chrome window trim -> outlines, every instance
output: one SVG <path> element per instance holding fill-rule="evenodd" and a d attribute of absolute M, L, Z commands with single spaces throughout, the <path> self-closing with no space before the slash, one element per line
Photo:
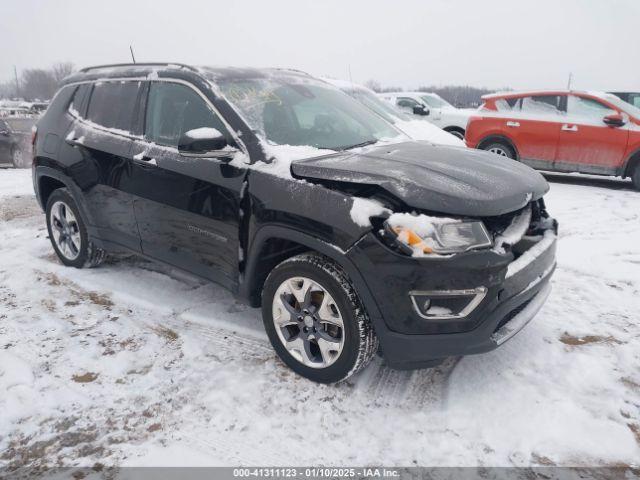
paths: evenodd
<path fill-rule="evenodd" d="M 442 290 L 420 291 L 410 291 L 409 294 L 415 311 L 420 317 L 429 320 L 434 320 L 457 319 L 468 316 L 482 301 L 486 297 L 488 290 L 486 287 L 482 286 L 474 289 L 454 290 Z M 468 296 L 475 295 L 466 307 L 457 314 L 443 315 L 424 315 L 418 305 L 415 297 L 420 296 L 442 297 L 463 296 Z"/>

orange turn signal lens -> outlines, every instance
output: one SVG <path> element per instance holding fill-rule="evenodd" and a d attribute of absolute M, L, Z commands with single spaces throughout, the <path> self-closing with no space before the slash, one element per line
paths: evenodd
<path fill-rule="evenodd" d="M 401 227 L 394 227 L 393 230 L 397 235 L 399 240 L 412 247 L 421 250 L 425 253 L 431 253 L 433 252 L 432 248 L 427 245 L 422 238 L 418 236 L 415 232 L 409 229 Z"/>

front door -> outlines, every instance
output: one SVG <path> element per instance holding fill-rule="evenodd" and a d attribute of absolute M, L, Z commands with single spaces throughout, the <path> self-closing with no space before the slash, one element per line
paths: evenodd
<path fill-rule="evenodd" d="M 614 174 L 622 164 L 627 146 L 629 131 L 628 126 L 614 127 L 608 126 L 603 122 L 603 118 L 608 115 L 620 113 L 601 102 L 592 98 L 569 94 L 567 104 L 567 116 L 561 126 L 556 161 L 556 170 L 575 171 L 589 173 L 595 173 Z"/>
<path fill-rule="evenodd" d="M 134 209 L 140 232 L 143 253 L 227 286 L 233 286 L 237 281 L 239 254 L 240 195 L 247 169 L 231 165 L 227 159 L 182 156 L 177 148 L 180 137 L 187 131 L 204 127 L 216 128 L 226 136 L 230 145 L 236 145 L 226 127 L 204 98 L 190 86 L 174 82 L 157 81 L 149 83 L 145 118 L 144 139 L 134 144 L 134 160 L 143 173 L 137 189 Z"/>

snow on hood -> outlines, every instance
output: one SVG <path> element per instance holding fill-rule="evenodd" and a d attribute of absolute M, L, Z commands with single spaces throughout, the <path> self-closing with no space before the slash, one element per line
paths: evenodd
<path fill-rule="evenodd" d="M 410 137 L 415 140 L 421 140 L 428 141 L 435 144 L 462 147 L 466 147 L 465 143 L 457 137 L 427 121 L 419 120 L 410 120 L 406 121 L 400 120 L 395 123 L 395 125 Z"/>

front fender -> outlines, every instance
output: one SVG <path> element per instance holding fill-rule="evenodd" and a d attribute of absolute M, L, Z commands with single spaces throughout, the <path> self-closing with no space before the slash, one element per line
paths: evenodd
<path fill-rule="evenodd" d="M 277 225 L 264 225 L 256 232 L 248 255 L 244 276 L 238 288 L 238 297 L 251 304 L 252 293 L 256 287 L 257 277 L 256 273 L 261 260 L 259 253 L 267 241 L 273 239 L 281 239 L 294 242 L 328 257 L 341 266 L 349 278 L 364 305 L 377 332 L 386 331 L 386 327 L 376 303 L 366 282 L 358 268 L 347 256 L 348 252 L 317 238 L 293 229 Z"/>

